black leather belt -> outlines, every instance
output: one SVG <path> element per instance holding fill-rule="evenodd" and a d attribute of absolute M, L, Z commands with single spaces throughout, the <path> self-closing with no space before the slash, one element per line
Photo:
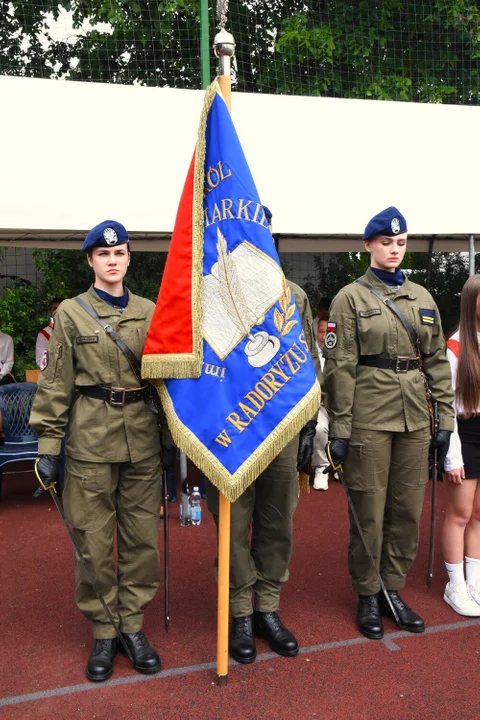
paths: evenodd
<path fill-rule="evenodd" d="M 148 394 L 148 388 L 129 389 L 112 387 L 98 386 L 77 386 L 77 389 L 80 394 L 93 398 L 103 400 L 113 406 L 123 406 L 130 403 L 137 402 L 145 400 Z"/>
<path fill-rule="evenodd" d="M 420 366 L 420 362 L 418 358 L 402 357 L 392 358 L 388 358 L 377 355 L 361 355 L 358 364 L 365 366 L 392 370 L 397 373 L 403 373 L 412 370 L 418 369 Z"/>

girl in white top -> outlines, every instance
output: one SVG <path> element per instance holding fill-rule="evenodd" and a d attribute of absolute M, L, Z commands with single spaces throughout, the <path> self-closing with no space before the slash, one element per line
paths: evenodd
<path fill-rule="evenodd" d="M 444 600 L 459 614 L 469 616 L 480 616 L 480 274 L 469 278 L 462 291 L 459 329 L 448 341 L 447 355 L 451 366 L 453 387 L 455 394 L 454 404 L 456 413 L 455 425 L 444 467 L 444 483 L 447 503 L 445 520 L 442 531 L 442 541 L 443 553 L 449 581 L 445 589 Z M 464 555 L 466 577 L 464 573 Z"/>
<path fill-rule="evenodd" d="M 11 372 L 14 362 L 14 345 L 12 337 L 4 332 L 0 331 L 0 385 L 15 382 L 15 380 Z"/>

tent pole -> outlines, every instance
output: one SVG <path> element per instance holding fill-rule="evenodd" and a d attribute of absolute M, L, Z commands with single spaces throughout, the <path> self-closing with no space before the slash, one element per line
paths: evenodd
<path fill-rule="evenodd" d="M 427 290 L 430 290 L 431 280 L 431 273 L 432 259 L 434 244 L 435 237 L 433 234 L 429 241 L 428 259 L 427 272 L 426 286 Z"/>
<path fill-rule="evenodd" d="M 469 276 L 475 275 L 475 235 L 470 233 L 469 238 Z"/>

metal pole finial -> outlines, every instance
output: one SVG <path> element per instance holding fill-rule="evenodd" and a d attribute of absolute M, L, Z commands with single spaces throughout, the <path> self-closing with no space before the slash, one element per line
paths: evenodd
<path fill-rule="evenodd" d="M 216 56 L 219 60 L 218 69 L 218 76 L 230 76 L 231 70 L 230 60 L 233 56 L 235 52 L 235 42 L 233 36 L 223 28 L 215 36 L 213 49 Z"/>
<path fill-rule="evenodd" d="M 222 29 L 215 35 L 213 48 L 215 53 L 216 57 L 232 57 L 235 52 L 235 43 L 233 35 L 224 29 Z"/>

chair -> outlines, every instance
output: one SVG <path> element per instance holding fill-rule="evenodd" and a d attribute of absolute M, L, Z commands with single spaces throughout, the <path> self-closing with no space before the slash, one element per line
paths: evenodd
<path fill-rule="evenodd" d="M 25 370 L 25 377 L 27 382 L 30 383 L 37 383 L 41 371 L 37 368 L 33 369 L 29 369 Z"/>
<path fill-rule="evenodd" d="M 24 382 L 0 386 L 0 413 L 2 417 L 4 437 L 4 442 L 0 446 L 0 496 L 1 492 L 2 471 L 3 466 L 9 463 L 36 459 L 38 452 L 38 438 L 35 432 L 29 426 L 30 413 L 37 388 L 37 384 Z"/>

